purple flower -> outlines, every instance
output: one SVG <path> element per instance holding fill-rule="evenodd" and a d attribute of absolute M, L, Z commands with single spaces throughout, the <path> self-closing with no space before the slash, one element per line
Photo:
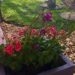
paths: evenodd
<path fill-rule="evenodd" d="M 41 29 L 40 31 L 40 35 L 45 35 L 46 31 L 45 29 Z"/>
<path fill-rule="evenodd" d="M 52 21 L 52 13 L 48 12 L 43 14 L 43 19 L 45 22 L 48 21 Z"/>

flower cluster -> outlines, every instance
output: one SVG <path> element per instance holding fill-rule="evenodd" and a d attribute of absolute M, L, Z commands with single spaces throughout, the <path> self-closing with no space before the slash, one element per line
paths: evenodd
<path fill-rule="evenodd" d="M 7 42 L 5 46 L 4 44 L 2 48 L 0 45 L 0 54 L 2 54 L 0 58 L 1 62 L 12 68 L 14 67 L 15 70 L 16 66 L 13 66 L 13 64 L 16 65 L 18 65 L 18 68 L 21 64 L 25 64 L 29 65 L 32 64 L 36 66 L 41 66 L 48 63 L 53 61 L 54 60 L 58 58 L 56 57 L 58 57 L 60 53 L 62 48 L 61 45 L 60 45 L 57 37 L 58 35 L 59 34 L 55 25 L 49 25 L 51 26 L 46 26 L 42 28 L 39 29 L 33 28 L 30 26 L 25 26 L 17 29 L 15 33 L 13 33 L 7 34 L 6 38 Z M 48 13 L 43 14 L 43 19 L 45 22 L 53 20 L 52 19 L 52 14 L 48 12 Z M 0 41 L 1 43 L 1 38 Z"/>
<path fill-rule="evenodd" d="M 15 51 L 18 52 L 20 52 L 21 48 L 22 50 L 22 45 L 20 41 L 18 40 L 16 40 L 12 43 L 10 43 L 5 46 L 4 51 L 6 53 L 9 55 L 13 55 Z"/>
<path fill-rule="evenodd" d="M 46 33 L 47 36 L 54 37 L 57 35 L 57 30 L 55 26 L 49 26 L 45 28 L 40 31 L 41 36 L 42 35 L 45 35 Z"/>

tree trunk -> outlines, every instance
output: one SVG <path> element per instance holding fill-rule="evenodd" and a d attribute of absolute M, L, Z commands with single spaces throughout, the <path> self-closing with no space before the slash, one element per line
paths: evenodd
<path fill-rule="evenodd" d="M 48 0 L 48 3 L 49 9 L 55 9 L 56 5 L 56 0 Z"/>

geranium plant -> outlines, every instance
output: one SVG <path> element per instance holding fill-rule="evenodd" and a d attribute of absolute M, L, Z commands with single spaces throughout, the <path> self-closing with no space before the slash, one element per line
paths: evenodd
<path fill-rule="evenodd" d="M 30 26 L 24 26 L 24 27 L 17 30 L 15 35 L 15 33 L 11 34 L 11 36 L 9 37 L 7 37 L 7 44 L 5 45 L 2 44 L 0 47 L 0 63 L 13 69 L 18 69 L 22 67 L 22 64 L 24 64 L 28 66 L 31 65 L 37 68 L 46 64 L 57 60 L 62 50 L 61 50 L 62 48 L 57 37 L 58 36 L 58 32 L 56 27 L 54 26 L 56 25 L 51 25 L 53 26 L 46 26 L 42 28 L 38 29 L 33 28 Z M 42 17 L 44 21 L 48 21 L 50 20 L 51 22 L 52 18 L 51 14 L 47 13 L 46 14 L 45 13 L 43 17 Z"/>

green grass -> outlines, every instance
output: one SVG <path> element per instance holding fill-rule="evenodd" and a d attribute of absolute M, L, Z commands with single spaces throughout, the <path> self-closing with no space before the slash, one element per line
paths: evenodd
<path fill-rule="evenodd" d="M 63 12 L 69 11 L 64 9 L 63 9 L 61 10 L 56 10 L 52 11 L 53 13 L 54 19 L 54 23 L 58 28 L 59 29 L 65 29 L 67 31 L 71 32 L 75 30 L 75 21 L 67 20 L 64 19 L 60 17 L 60 14 Z"/>
<path fill-rule="evenodd" d="M 37 0 L 21 0 L 23 1 L 19 0 L 4 0 L 4 1 L 2 5 L 3 17 L 4 15 L 5 20 L 13 21 L 17 23 L 24 24 L 30 24 L 30 22 L 31 22 L 33 17 L 39 12 L 39 6 L 41 2 Z"/>
<path fill-rule="evenodd" d="M 4 0 L 4 1 L 2 5 L 2 12 L 5 19 L 5 20 L 9 21 L 13 21 L 15 23 L 22 25 L 30 25 L 34 17 L 39 13 L 41 9 L 40 10 L 40 5 L 41 1 L 39 0 L 21 0 L 23 1 L 19 0 Z M 50 11 L 53 13 L 54 22 L 50 22 L 50 25 L 55 24 L 58 28 L 59 29 L 64 29 L 71 32 L 71 31 L 75 30 L 75 24 L 74 26 L 75 22 L 75 21 L 70 21 L 63 19 L 60 17 L 60 13 L 61 13 L 65 11 L 70 11 L 66 9 L 61 9 L 63 10 L 54 10 Z M 37 25 L 36 23 L 32 25 L 33 27 L 38 28 L 45 26 L 43 25 L 40 23 L 39 24 L 37 20 Z M 61 2 L 61 0 L 57 0 L 57 3 L 60 4 Z"/>

